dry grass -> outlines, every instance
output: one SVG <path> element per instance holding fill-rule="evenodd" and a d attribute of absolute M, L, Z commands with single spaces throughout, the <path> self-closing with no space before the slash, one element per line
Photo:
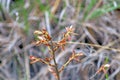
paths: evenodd
<path fill-rule="evenodd" d="M 14 0 L 16 1 L 10 0 L 6 1 L 14 1 L 5 5 L 4 2 L 6 0 L 0 0 L 1 5 L 0 6 L 0 80 L 55 80 L 55 78 L 48 70 L 48 66 L 42 63 L 38 62 L 34 64 L 30 64 L 29 59 L 29 55 L 33 55 L 37 57 L 44 58 L 48 56 L 49 50 L 44 46 L 36 46 L 31 43 L 35 40 L 35 36 L 33 34 L 35 30 L 39 30 L 45 27 L 49 33 L 53 38 L 54 41 L 57 41 L 61 39 L 65 27 L 72 25 L 75 29 L 75 31 L 78 35 L 71 37 L 72 42 L 66 42 L 68 43 L 65 47 L 65 51 L 58 50 L 56 53 L 56 61 L 59 68 L 67 61 L 71 55 L 73 50 L 77 53 L 82 53 L 86 56 L 80 57 L 80 62 L 72 61 L 64 70 L 60 75 L 61 80 L 116 80 L 120 80 L 120 49 L 119 51 L 120 45 L 120 26 L 119 28 L 120 22 L 120 0 L 98 0 L 100 1 L 94 0 L 52 0 Z M 111 66 L 106 69 L 106 73 L 103 71 L 96 73 L 104 64 L 108 64 Z"/>

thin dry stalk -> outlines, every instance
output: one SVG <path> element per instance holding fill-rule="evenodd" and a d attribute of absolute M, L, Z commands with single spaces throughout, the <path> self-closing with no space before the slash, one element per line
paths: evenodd
<path fill-rule="evenodd" d="M 120 52 L 120 50 L 119 49 L 111 48 L 107 46 L 103 46 L 94 44 L 85 43 L 77 42 L 67 42 L 65 43 L 71 44 L 75 44 L 86 45 L 95 47 L 99 48 L 108 49 L 106 50 L 111 50 L 115 51 Z"/>

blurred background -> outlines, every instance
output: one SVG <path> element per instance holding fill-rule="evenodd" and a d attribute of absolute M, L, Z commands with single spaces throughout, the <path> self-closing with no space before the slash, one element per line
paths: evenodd
<path fill-rule="evenodd" d="M 65 69 L 60 76 L 62 80 L 89 80 L 91 77 L 91 80 L 120 80 L 120 49 L 119 51 L 120 45 L 120 0 L 0 0 L 0 80 L 55 80 L 54 76 L 48 71 L 48 66 L 44 64 L 39 62 L 30 65 L 29 55 L 33 55 L 37 57 L 44 58 L 48 56 L 49 50 L 44 46 L 37 46 L 30 44 L 35 41 L 34 32 L 36 30 L 40 30 L 46 28 L 50 35 L 52 36 L 53 40 L 60 40 L 64 31 L 65 31 L 65 27 L 72 25 L 78 35 L 72 36 L 71 40 L 75 42 L 84 43 L 82 44 L 67 44 L 64 51 L 58 50 L 56 53 L 56 59 L 58 63 L 58 67 L 65 63 L 69 58 L 73 50 L 77 53 L 84 52 L 84 56 L 80 58 L 81 62 L 72 61 Z M 97 70 L 105 63 L 111 66 L 107 69 L 107 73 L 101 72 L 98 74 L 96 74 Z"/>

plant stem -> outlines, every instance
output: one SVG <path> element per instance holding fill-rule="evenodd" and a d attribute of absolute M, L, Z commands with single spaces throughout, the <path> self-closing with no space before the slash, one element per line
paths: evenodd
<path fill-rule="evenodd" d="M 108 57 L 105 58 L 105 63 L 107 64 L 109 61 Z M 107 72 L 105 75 L 106 80 L 109 80 L 108 76 L 109 76 Z M 106 68 L 106 70 L 107 70 L 107 69 Z"/>
<path fill-rule="evenodd" d="M 56 72 L 56 76 L 57 78 L 55 79 L 60 80 L 58 67 L 55 57 L 55 52 L 53 48 L 53 45 L 54 47 L 52 40 L 51 43 L 51 47 L 53 58 L 54 63 Z"/>
<path fill-rule="evenodd" d="M 60 80 L 58 68 L 55 58 L 55 55 L 53 55 L 54 65 L 55 63 L 55 68 L 57 76 L 57 80 Z"/>

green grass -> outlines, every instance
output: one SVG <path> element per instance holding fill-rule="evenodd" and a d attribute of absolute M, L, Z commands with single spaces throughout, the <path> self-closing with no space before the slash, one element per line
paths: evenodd
<path fill-rule="evenodd" d="M 85 7 L 85 11 L 84 15 L 83 20 L 86 21 L 93 19 L 94 19 L 103 15 L 107 13 L 115 10 L 116 9 L 120 8 L 120 4 L 117 4 L 115 7 L 114 3 L 115 1 L 114 0 L 107 2 L 109 3 L 104 4 L 96 9 L 94 11 L 93 8 L 95 7 L 99 0 L 91 0 L 87 7 Z M 84 8 L 83 7 L 83 9 L 84 9 Z M 91 11 L 92 11 L 92 12 L 91 13 Z"/>
<path fill-rule="evenodd" d="M 34 0 L 30 2 L 31 4 L 28 9 L 25 9 L 24 7 L 25 3 L 24 0 L 18 0 L 16 1 L 15 1 L 14 5 L 11 6 L 11 12 L 13 10 L 17 10 L 18 11 L 20 15 L 19 14 L 20 17 L 19 22 L 22 22 L 24 23 L 25 27 L 24 25 L 24 30 L 27 35 L 29 35 L 29 31 L 31 27 L 28 20 L 29 16 L 29 15 L 31 12 L 31 11 L 35 9 L 36 5 L 38 5 L 40 12 L 43 13 L 47 10 L 49 10 L 49 5 L 46 5 L 46 6 L 40 2 L 42 1 L 40 0 Z M 48 2 L 48 1 L 47 0 L 47 2 Z M 25 22 L 23 22 L 23 21 L 24 21 Z"/>

